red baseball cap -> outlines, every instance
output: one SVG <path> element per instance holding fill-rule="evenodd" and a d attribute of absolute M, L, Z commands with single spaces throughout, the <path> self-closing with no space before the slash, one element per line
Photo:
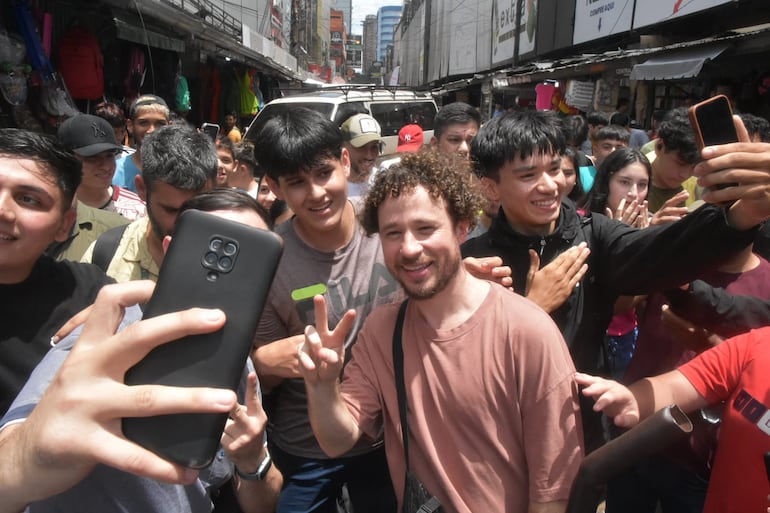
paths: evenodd
<path fill-rule="evenodd" d="M 424 141 L 422 128 L 416 124 L 409 124 L 401 128 L 398 134 L 398 139 L 397 152 L 415 152 L 419 150 L 423 144 Z"/>

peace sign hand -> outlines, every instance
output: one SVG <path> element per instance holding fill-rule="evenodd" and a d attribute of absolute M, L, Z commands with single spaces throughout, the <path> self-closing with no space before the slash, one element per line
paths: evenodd
<path fill-rule="evenodd" d="M 336 382 L 342 369 L 345 354 L 344 343 L 352 327 L 356 315 L 354 310 L 348 310 L 334 329 L 329 329 L 326 303 L 323 296 L 317 295 L 314 299 L 316 326 L 308 325 L 305 329 L 305 341 L 300 347 L 298 353 L 301 372 L 307 385 L 328 384 Z"/>

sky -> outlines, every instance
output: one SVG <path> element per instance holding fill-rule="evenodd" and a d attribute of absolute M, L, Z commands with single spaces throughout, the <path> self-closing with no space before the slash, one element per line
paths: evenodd
<path fill-rule="evenodd" d="M 367 15 L 372 14 L 376 15 L 379 8 L 380 7 L 388 5 L 403 5 L 403 0 L 352 0 L 352 13 L 351 15 L 352 21 L 350 33 L 361 35 L 363 32 L 363 27 L 362 23 Z"/>

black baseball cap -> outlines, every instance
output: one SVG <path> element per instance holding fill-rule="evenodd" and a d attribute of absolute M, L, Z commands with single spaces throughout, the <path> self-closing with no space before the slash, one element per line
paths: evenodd
<path fill-rule="evenodd" d="M 57 134 L 59 140 L 67 149 L 82 157 L 90 157 L 106 151 L 116 152 L 122 148 L 116 141 L 113 129 L 109 122 L 100 117 L 87 114 L 80 114 L 66 120 L 60 125 Z"/>

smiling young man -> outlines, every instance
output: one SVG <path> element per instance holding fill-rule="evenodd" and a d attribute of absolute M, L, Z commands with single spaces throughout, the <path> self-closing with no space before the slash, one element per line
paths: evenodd
<path fill-rule="evenodd" d="M 562 512 L 582 456 L 577 397 L 570 357 L 557 328 L 540 308 L 500 287 L 470 275 L 461 264 L 460 245 L 474 221 L 482 200 L 465 161 L 432 152 L 405 155 L 400 163 L 378 176 L 366 200 L 361 221 L 368 233 L 380 233 L 385 264 L 409 296 L 403 320 L 403 370 L 408 406 L 410 469 L 429 491 L 439 499 L 445 512 Z M 399 500 L 403 504 L 406 465 L 401 433 L 392 344 L 399 304 L 379 308 L 366 319 L 340 385 L 340 376 L 345 350 L 343 343 L 355 318 L 349 311 L 331 332 L 326 317 L 326 301 L 316 298 L 317 330 L 309 326 L 299 358 L 308 393 L 311 424 L 321 445 L 329 455 L 343 454 L 361 438 L 373 437 L 383 430 L 389 467 Z"/>
<path fill-rule="evenodd" d="M 343 146 L 348 152 L 350 163 L 350 172 L 348 178 L 348 197 L 354 197 L 363 196 L 368 188 L 370 178 L 375 168 L 376 162 L 380 154 L 381 136 L 381 129 L 379 123 L 371 116 L 367 114 L 355 114 L 342 123 L 340 128 L 343 138 Z"/>
<path fill-rule="evenodd" d="M 512 269 L 515 291 L 525 295 L 530 264 L 529 249 L 537 252 L 543 266 L 571 248 L 585 242 L 589 251 L 587 272 L 562 304 L 550 312 L 570 348 L 576 369 L 594 374 L 606 372 L 603 348 L 604 334 L 611 319 L 616 298 L 621 295 L 639 295 L 675 287 L 694 279 L 720 259 L 747 246 L 753 239 L 753 227 L 761 221 L 753 216 L 750 201 L 739 202 L 728 209 L 708 204 L 675 223 L 638 230 L 601 215 L 581 216 L 570 201 L 561 201 L 565 182 L 560 163 L 565 144 L 558 118 L 542 111 L 507 114 L 489 121 L 474 140 L 472 151 L 477 173 L 489 194 L 501 203 L 501 208 L 489 231 L 463 245 L 463 256 L 497 255 Z M 589 404 L 584 402 L 583 415 L 587 449 L 596 448 L 602 441 L 601 427 Z"/>
<path fill-rule="evenodd" d="M 67 261 L 58 262 L 42 254 L 53 241 L 62 242 L 68 238 L 76 215 L 72 200 L 81 178 L 80 162 L 53 138 L 17 129 L 1 129 L 0 134 L 0 306 L 0 413 L 4 413 L 36 365 L 49 350 L 51 335 L 74 314 L 91 304 L 102 286 L 111 281 L 97 268 Z"/>
<path fill-rule="evenodd" d="M 133 139 L 137 150 L 132 154 L 126 155 L 117 160 L 115 174 L 113 178 L 114 184 L 138 193 L 135 178 L 141 173 L 142 167 L 141 151 L 144 138 L 156 130 L 169 124 L 170 111 L 165 101 L 157 95 L 146 94 L 138 97 L 131 106 L 126 126 Z"/>
<path fill-rule="evenodd" d="M 118 213 L 131 221 L 144 216 L 146 212 L 146 207 L 140 197 L 133 192 L 117 185 L 111 185 L 116 168 L 115 154 L 121 150 L 114 137 L 114 132 L 110 123 L 101 117 L 85 114 L 80 114 L 65 121 L 58 129 L 57 138 L 80 160 L 82 168 L 82 180 L 77 192 L 78 200 L 91 207 Z"/>
<path fill-rule="evenodd" d="M 339 321 L 348 309 L 355 309 L 362 321 L 375 306 L 394 301 L 401 297 L 400 288 L 384 266 L 378 237 L 365 235 L 359 226 L 353 204 L 347 198 L 350 155 L 343 145 L 343 137 L 338 127 L 318 113 L 307 109 L 294 109 L 268 120 L 255 142 L 258 163 L 266 174 L 264 178 L 279 200 L 283 200 L 294 213 L 293 219 L 277 226 L 275 231 L 284 239 L 284 252 L 275 275 L 255 338 L 254 362 L 263 386 L 273 386 L 268 404 L 270 450 L 275 462 L 284 475 L 284 486 L 277 507 L 277 513 L 335 513 L 345 484 L 355 511 L 392 512 L 396 506 L 380 439 L 365 440 L 340 458 L 329 458 L 318 445 L 308 420 L 305 387 L 298 370 L 297 347 L 302 343 L 304 326 L 315 322 L 312 296 L 323 293 L 330 303 L 329 316 L 333 322 Z M 348 347 L 354 343 L 358 325 L 347 340 Z"/>

